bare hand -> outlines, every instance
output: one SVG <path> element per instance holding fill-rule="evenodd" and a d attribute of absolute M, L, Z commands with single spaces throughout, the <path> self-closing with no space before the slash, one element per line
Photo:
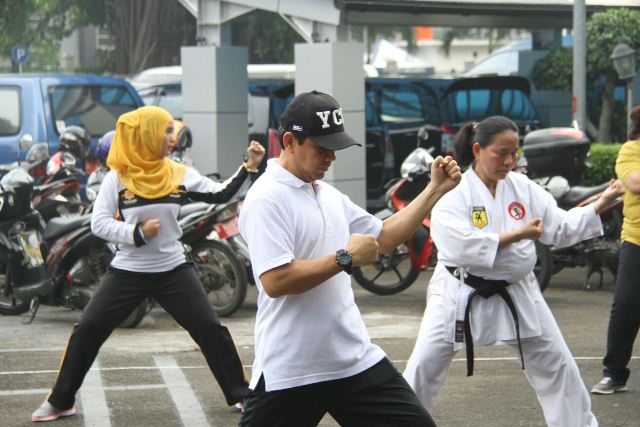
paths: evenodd
<path fill-rule="evenodd" d="M 247 155 L 247 166 L 251 169 L 255 169 L 259 166 L 263 159 L 265 154 L 265 150 L 263 146 L 259 142 L 252 140 L 249 145 L 246 151 Z"/>
<path fill-rule="evenodd" d="M 443 157 L 438 155 L 431 166 L 431 183 L 436 191 L 443 193 L 445 193 L 457 186 L 460 181 L 462 176 L 460 167 L 458 166 L 456 161 L 450 156 Z"/>
<path fill-rule="evenodd" d="M 521 240 L 527 239 L 530 240 L 538 240 L 543 232 L 543 219 L 538 217 L 533 219 L 525 224 L 518 230 Z"/>
<path fill-rule="evenodd" d="M 370 234 L 365 235 L 363 234 L 352 234 L 349 239 L 346 249 L 352 256 L 352 266 L 358 266 L 372 264 L 378 259 L 378 243 L 375 237 Z"/>
<path fill-rule="evenodd" d="M 605 200 L 607 204 L 612 201 L 616 198 L 624 194 L 625 190 L 626 190 L 624 185 L 621 180 L 615 179 L 611 179 L 608 187 L 604 191 L 600 197 Z"/>
<path fill-rule="evenodd" d="M 594 210 L 598 215 L 604 211 L 611 203 L 615 199 L 620 196 L 624 194 L 625 190 L 626 190 L 624 184 L 620 180 L 612 179 L 609 184 L 609 186 L 605 189 L 601 195 L 593 204 Z"/>
<path fill-rule="evenodd" d="M 153 218 L 155 219 L 150 219 L 143 222 L 141 226 L 141 230 L 146 241 L 150 239 L 154 237 L 159 233 L 161 224 L 159 219 Z"/>

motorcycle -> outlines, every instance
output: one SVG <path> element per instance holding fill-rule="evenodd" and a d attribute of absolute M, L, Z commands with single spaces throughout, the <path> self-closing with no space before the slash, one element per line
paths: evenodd
<path fill-rule="evenodd" d="M 623 201 L 622 197 L 618 197 L 608 205 L 600 215 L 604 232 L 602 236 L 580 242 L 567 248 L 549 248 L 551 257 L 548 268 L 551 275 L 555 274 L 568 267 L 587 267 L 582 289 L 587 290 L 593 289 L 590 283 L 590 277 L 595 273 L 599 273 L 599 289 L 603 288 L 603 267 L 608 268 L 615 278 L 617 274 L 619 250 L 620 246 L 619 241 L 623 219 L 622 215 Z M 590 187 L 579 186 L 569 187 L 568 182 L 561 177 L 553 177 L 540 184 L 554 196 L 560 208 L 568 210 L 574 207 L 586 206 L 598 199 L 603 191 L 608 187 L 608 183 Z"/>
<path fill-rule="evenodd" d="M 402 291 L 409 287 L 417 278 L 421 271 L 435 263 L 437 251 L 430 235 L 430 218 L 426 216 L 410 240 L 401 244 L 387 254 L 380 254 L 378 260 L 372 265 L 353 268 L 352 276 L 364 289 L 379 295 L 391 295 Z M 374 215 L 382 221 L 407 206 L 430 182 L 430 169 L 434 159 L 429 150 L 418 147 L 403 161 L 400 171 L 401 178 L 390 183 L 385 196 L 388 208 L 378 212 Z"/>
<path fill-rule="evenodd" d="M 81 183 L 83 172 L 76 168 L 76 158 L 72 153 L 59 151 L 50 158 L 47 163 L 45 176 L 39 185 L 34 185 L 32 201 L 34 208 L 40 212 L 46 222 L 50 221 L 53 217 L 62 217 L 72 215 L 78 215 L 82 212 L 84 205 L 80 196 Z"/>
<path fill-rule="evenodd" d="M 230 245 L 223 241 L 229 239 L 238 244 L 237 221 L 239 202 L 236 200 L 228 203 L 213 205 L 201 202 L 190 203 L 181 208 L 178 220 L 183 232 L 181 239 L 188 260 L 193 263 L 197 273 L 207 292 L 210 301 L 217 314 L 222 317 L 230 316 L 241 306 L 246 297 L 248 279 L 246 263 L 240 260 Z"/>
<path fill-rule="evenodd" d="M 598 199 L 603 191 L 607 188 L 608 182 L 594 187 L 576 186 L 589 166 L 587 159 L 590 143 L 584 132 L 574 128 L 551 128 L 532 131 L 525 137 L 523 145 L 523 155 L 515 170 L 526 174 L 553 195 L 561 209 L 569 210 L 574 207 L 585 206 Z M 607 267 L 615 277 L 617 273 L 620 231 L 622 226 L 622 212 L 623 202 L 622 197 L 617 197 L 600 215 L 604 232 L 602 236 L 581 242 L 566 248 L 549 247 L 538 243 L 545 255 L 539 258 L 539 267 L 547 281 L 541 283 L 541 290 L 545 289 L 552 275 L 557 273 L 566 267 L 587 267 L 586 275 L 583 284 L 583 289 L 591 290 L 589 279 L 595 273 L 599 274 L 599 288 L 603 288 L 603 267 Z"/>
<path fill-rule="evenodd" d="M 91 233 L 89 215 L 66 218 L 52 218 L 46 226 L 40 213 L 31 206 L 31 194 L 33 190 L 33 179 L 20 167 L 6 174 L 0 181 L 0 271 L 4 276 L 0 284 L 0 315 L 18 315 L 31 311 L 31 317 L 28 323 L 32 322 L 41 303 L 54 306 L 63 306 L 79 310 L 84 308 L 94 293 L 113 255 L 114 248 Z M 122 323 L 121 327 L 136 327 L 146 313 L 146 306 L 141 305 Z"/>

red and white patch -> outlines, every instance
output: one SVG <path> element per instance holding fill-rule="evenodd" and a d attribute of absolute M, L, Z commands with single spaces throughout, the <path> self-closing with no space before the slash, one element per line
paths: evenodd
<path fill-rule="evenodd" d="M 508 212 L 510 216 L 516 220 L 521 220 L 525 217 L 526 213 L 525 207 L 520 203 L 518 202 L 512 202 L 508 207 Z"/>

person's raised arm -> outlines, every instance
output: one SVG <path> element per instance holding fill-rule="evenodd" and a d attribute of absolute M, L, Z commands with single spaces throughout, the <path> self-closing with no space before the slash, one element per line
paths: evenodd
<path fill-rule="evenodd" d="M 189 198 L 194 201 L 200 201 L 208 203 L 225 203 L 232 199 L 238 195 L 244 193 L 258 174 L 258 167 L 264 157 L 265 151 L 264 147 L 257 141 L 252 141 L 246 151 L 246 160 L 231 177 L 222 182 L 218 182 L 203 176 L 193 170 L 188 169 L 185 178 L 184 184 L 189 194 Z"/>

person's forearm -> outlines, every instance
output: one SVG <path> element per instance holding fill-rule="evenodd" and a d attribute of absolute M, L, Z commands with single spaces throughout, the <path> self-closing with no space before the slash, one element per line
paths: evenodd
<path fill-rule="evenodd" d="M 378 239 L 380 252 L 387 253 L 399 244 L 408 240 L 413 234 L 419 225 L 430 212 L 438 200 L 442 197 L 444 193 L 434 190 L 431 182 L 409 205 L 385 220 L 383 224 L 383 227 Z"/>
<path fill-rule="evenodd" d="M 498 249 L 501 249 L 511 244 L 518 242 L 522 239 L 521 234 L 519 230 L 510 230 L 512 231 L 507 231 L 499 233 L 499 240 Z"/>
<path fill-rule="evenodd" d="M 342 271 L 335 261 L 335 255 L 328 255 L 323 257 L 310 260 L 295 260 L 285 266 L 280 267 L 269 271 L 260 276 L 263 287 L 268 296 L 275 298 L 287 295 L 301 294 L 314 288 Z"/>

